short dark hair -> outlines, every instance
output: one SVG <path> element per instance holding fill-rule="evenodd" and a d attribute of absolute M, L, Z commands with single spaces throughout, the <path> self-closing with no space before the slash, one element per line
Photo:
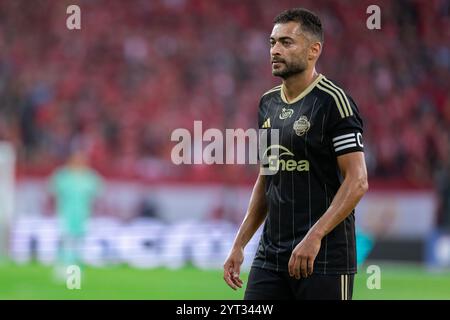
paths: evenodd
<path fill-rule="evenodd" d="M 272 23 L 277 24 L 282 24 L 290 22 L 296 22 L 300 24 L 302 30 L 311 34 L 316 37 L 319 41 L 323 43 L 324 37 L 323 33 L 322 24 L 318 16 L 314 13 L 306 9 L 302 8 L 294 8 L 285 11 L 276 16 Z"/>

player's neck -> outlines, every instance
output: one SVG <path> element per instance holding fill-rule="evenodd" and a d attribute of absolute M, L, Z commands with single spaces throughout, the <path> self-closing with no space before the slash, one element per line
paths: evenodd
<path fill-rule="evenodd" d="M 315 68 L 309 70 L 305 70 L 304 72 L 296 74 L 288 78 L 283 80 L 283 91 L 285 96 L 288 101 L 291 101 L 301 94 L 318 76 L 318 74 Z"/>

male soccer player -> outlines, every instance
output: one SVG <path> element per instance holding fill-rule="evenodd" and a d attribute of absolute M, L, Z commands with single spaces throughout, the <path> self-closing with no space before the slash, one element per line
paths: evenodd
<path fill-rule="evenodd" d="M 56 200 L 56 204 L 61 238 L 61 246 L 59 252 L 59 260 L 56 272 L 64 271 L 65 267 L 72 264 L 81 264 L 82 260 L 82 256 L 81 248 L 87 228 L 87 224 L 92 212 L 94 201 L 99 194 L 102 187 L 102 180 L 95 170 L 90 168 L 87 161 L 87 157 L 83 151 L 77 149 L 72 151 L 67 163 L 64 167 L 57 169 L 52 175 L 50 179 L 50 190 Z"/>
<path fill-rule="evenodd" d="M 244 248 L 264 220 L 264 227 L 259 246 L 250 271 L 244 299 L 351 299 L 356 263 L 354 208 L 368 189 L 367 175 L 362 140 L 363 124 L 354 101 L 339 87 L 323 75 L 316 72 L 315 65 L 323 48 L 323 33 L 321 21 L 314 13 L 304 9 L 291 9 L 282 13 L 275 18 L 270 40 L 270 51 L 273 75 L 282 77 L 282 84 L 266 92 L 261 98 L 259 108 L 259 128 L 268 130 L 279 129 L 279 144 L 272 144 L 263 152 L 272 174 L 265 174 L 261 170 L 254 187 L 246 215 L 240 227 L 229 255 L 224 264 L 224 279 L 231 288 L 236 289 L 244 284 L 239 277 Z M 271 154 L 274 148 L 279 150 L 277 157 Z"/>

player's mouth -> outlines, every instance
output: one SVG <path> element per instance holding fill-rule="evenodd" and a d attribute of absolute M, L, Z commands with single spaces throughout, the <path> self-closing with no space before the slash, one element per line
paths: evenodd
<path fill-rule="evenodd" d="M 272 60 L 272 66 L 274 66 L 274 67 L 281 64 L 285 64 L 285 62 L 281 60 Z"/>

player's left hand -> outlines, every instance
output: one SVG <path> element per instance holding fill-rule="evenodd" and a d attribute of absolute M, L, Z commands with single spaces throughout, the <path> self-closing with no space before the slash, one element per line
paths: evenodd
<path fill-rule="evenodd" d="M 301 277 L 305 278 L 313 273 L 313 269 L 314 261 L 320 249 L 321 245 L 321 238 L 312 234 L 307 234 L 304 238 L 294 249 L 292 253 L 288 264 L 289 272 L 290 276 L 300 280 Z"/>

